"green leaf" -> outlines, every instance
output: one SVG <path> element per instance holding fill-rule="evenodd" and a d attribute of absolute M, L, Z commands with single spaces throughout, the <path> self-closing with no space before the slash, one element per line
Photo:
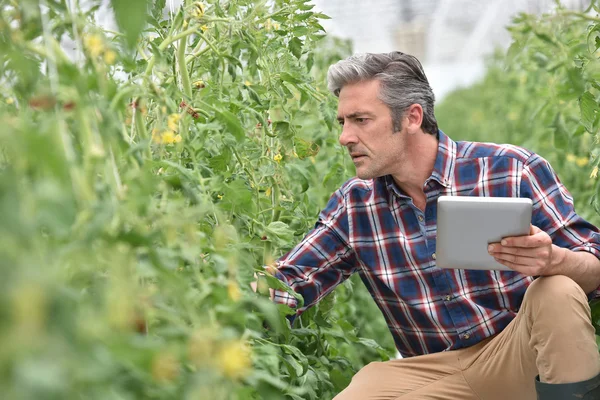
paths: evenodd
<path fill-rule="evenodd" d="M 595 326 L 597 335 L 598 334 L 600 334 L 600 300 L 596 299 L 590 303 L 591 311 L 592 321 Z"/>
<path fill-rule="evenodd" d="M 287 136 L 289 131 L 290 131 L 290 126 L 289 122 L 285 121 L 273 121 L 272 126 L 273 124 L 273 129 L 274 133 L 278 136 L 286 137 Z"/>
<path fill-rule="evenodd" d="M 305 168 L 302 167 L 295 164 L 287 164 L 285 168 L 289 170 L 290 176 L 294 176 L 293 183 L 299 185 L 300 189 L 299 193 L 303 193 L 307 191 L 309 187 L 309 179 Z"/>
<path fill-rule="evenodd" d="M 288 355 L 285 356 L 281 358 L 288 367 L 288 373 L 289 371 L 291 377 L 294 379 L 303 375 L 304 371 L 303 367 L 297 360 L 292 357 Z"/>
<path fill-rule="evenodd" d="M 232 182 L 225 183 L 221 186 L 221 190 L 223 193 L 223 198 L 220 203 L 224 209 L 231 210 L 238 210 L 250 213 L 254 210 L 255 204 L 253 201 L 252 192 L 245 182 L 240 179 L 238 179 Z"/>
<path fill-rule="evenodd" d="M 261 314 L 262 314 L 271 327 L 278 333 L 282 332 L 283 327 L 282 322 L 283 317 L 280 314 L 275 304 L 271 301 L 267 299 L 261 297 L 251 298 L 250 302 L 256 306 Z"/>
<path fill-rule="evenodd" d="M 282 80 L 283 81 L 288 82 L 294 84 L 299 84 L 303 82 L 303 80 L 298 78 L 291 74 L 287 72 L 281 72 L 280 77 Z"/>
<path fill-rule="evenodd" d="M 332 368 L 329 373 L 331 382 L 332 382 L 337 390 L 343 390 L 350 382 L 353 376 L 346 371 L 342 372 L 340 369 Z"/>
<path fill-rule="evenodd" d="M 314 12 L 314 17 L 319 19 L 326 20 L 330 19 L 332 18 L 327 15 L 319 12 L 315 13 Z"/>
<path fill-rule="evenodd" d="M 313 16 L 315 14 L 312 12 L 305 12 L 307 13 L 296 14 L 293 18 L 297 21 L 303 21 Z"/>
<path fill-rule="evenodd" d="M 294 144 L 297 155 L 299 159 L 304 159 L 308 157 L 317 155 L 320 149 L 318 145 L 314 142 L 309 141 L 296 137 L 294 140 Z"/>
<path fill-rule="evenodd" d="M 586 130 L 591 133 L 593 129 L 593 125 L 596 118 L 596 115 L 599 110 L 598 104 L 594 96 L 587 90 L 579 99 L 579 103 L 581 119 L 581 123 L 585 126 Z"/>
<path fill-rule="evenodd" d="M 282 245 L 284 246 L 292 241 L 294 236 L 293 232 L 287 224 L 281 221 L 274 221 L 267 226 L 265 230 L 268 238 L 268 240 L 278 242 L 278 245 Z"/>
<path fill-rule="evenodd" d="M 312 52 L 308 54 L 306 61 L 306 66 L 308 71 L 310 72 L 314 64 L 314 52 L 313 54 Z"/>
<path fill-rule="evenodd" d="M 535 31 L 534 32 L 534 33 L 537 37 L 543 41 L 556 47 L 558 46 L 554 39 L 551 38 L 549 34 L 541 32 Z"/>
<path fill-rule="evenodd" d="M 218 119 L 226 125 L 228 132 L 232 134 L 238 141 L 242 141 L 245 137 L 245 131 L 243 127 L 239 121 L 234 114 L 226 110 L 221 110 L 215 109 L 216 114 Z"/>
<path fill-rule="evenodd" d="M 507 51 L 506 55 L 508 63 L 512 63 L 517 56 L 522 52 L 524 48 L 524 44 L 522 41 L 516 40 L 510 45 L 510 46 Z"/>
<path fill-rule="evenodd" d="M 111 4 L 114 11 L 115 19 L 119 28 L 125 35 L 127 43 L 130 48 L 134 48 L 140 35 L 146 24 L 148 15 L 148 0 L 111 0 Z"/>
<path fill-rule="evenodd" d="M 304 305 L 304 300 L 302 296 L 298 293 L 293 290 L 293 289 L 277 278 L 273 276 L 268 274 L 264 274 L 264 278 L 265 278 L 270 288 L 277 289 L 284 291 L 289 294 L 297 300 L 297 308 L 302 308 Z M 293 331 L 297 334 L 298 332 L 297 330 Z M 262 270 L 258 272 L 263 272 Z"/>
<path fill-rule="evenodd" d="M 294 56 L 298 59 L 300 59 L 302 52 L 303 43 L 299 38 L 295 37 L 290 40 L 289 45 L 289 49 Z"/>

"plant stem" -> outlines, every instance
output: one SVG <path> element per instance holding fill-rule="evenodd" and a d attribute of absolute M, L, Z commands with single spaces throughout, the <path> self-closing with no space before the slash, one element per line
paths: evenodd
<path fill-rule="evenodd" d="M 185 51 L 187 44 L 187 37 L 183 37 L 180 41 L 177 51 L 177 60 L 184 94 L 190 99 L 192 98 L 192 90 L 189 73 L 187 66 L 185 55 Z"/>
<path fill-rule="evenodd" d="M 186 37 L 194 33 L 201 33 L 197 32 L 199 28 L 197 27 L 193 27 L 181 32 L 178 34 L 172 37 L 168 37 L 159 45 L 158 50 L 162 51 L 166 49 L 169 45 L 178 40 Z"/>
<path fill-rule="evenodd" d="M 595 17 L 579 12 L 572 11 L 568 10 L 564 10 L 564 11 L 559 12 L 559 15 L 566 15 L 578 17 L 582 19 L 596 22 L 600 22 L 600 18 L 599 17 Z"/>

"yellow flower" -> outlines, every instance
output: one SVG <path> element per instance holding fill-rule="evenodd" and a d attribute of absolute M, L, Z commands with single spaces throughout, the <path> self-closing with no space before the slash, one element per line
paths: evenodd
<path fill-rule="evenodd" d="M 224 199 L 223 198 L 223 195 L 219 194 L 218 196 L 217 194 L 217 198 L 220 200 Z"/>
<path fill-rule="evenodd" d="M 193 17 L 198 19 L 204 16 L 205 12 L 205 7 L 204 3 L 200 2 L 195 2 L 193 5 L 192 15 Z"/>
<path fill-rule="evenodd" d="M 238 285 L 235 281 L 231 280 L 228 283 L 227 288 L 228 294 L 231 300 L 235 302 L 239 301 L 241 297 L 241 292 Z"/>
<path fill-rule="evenodd" d="M 47 295 L 43 287 L 35 283 L 27 282 L 20 285 L 17 289 L 13 291 L 11 296 L 12 306 L 13 321 L 23 334 L 33 335 L 42 329 L 46 322 L 48 315 L 47 313 L 48 299 Z"/>
<path fill-rule="evenodd" d="M 104 52 L 105 48 L 103 40 L 101 36 L 97 34 L 92 34 L 90 35 L 86 35 L 83 40 L 84 45 L 89 53 L 92 57 L 98 57 Z"/>
<path fill-rule="evenodd" d="M 219 333 L 211 329 L 201 328 L 192 334 L 188 346 L 188 356 L 193 365 L 199 367 L 203 365 L 211 364 L 214 359 L 214 357 L 216 350 L 216 338 Z"/>
<path fill-rule="evenodd" d="M 599 168 L 597 167 L 599 166 L 595 166 L 592 171 L 590 175 L 590 178 L 593 179 L 597 177 Z"/>
<path fill-rule="evenodd" d="M 272 22 L 270 18 L 265 21 L 264 28 L 268 31 L 270 31 L 272 28 Z"/>
<path fill-rule="evenodd" d="M 9 97 L 9 98 L 6 99 L 6 104 L 10 105 L 14 103 L 14 99 Z"/>
<path fill-rule="evenodd" d="M 574 154 L 569 153 L 568 155 L 567 153 L 566 159 L 568 162 L 575 163 L 577 158 Z"/>
<path fill-rule="evenodd" d="M 152 364 L 152 375 L 155 380 L 159 382 L 170 382 L 176 379 L 179 374 L 180 365 L 178 360 L 176 356 L 170 353 L 161 353 L 154 357 Z"/>
<path fill-rule="evenodd" d="M 202 25 L 201 28 L 202 32 L 205 32 L 209 29 L 207 25 Z"/>
<path fill-rule="evenodd" d="M 109 50 L 104 53 L 104 60 L 107 65 L 113 65 L 116 59 L 116 54 L 114 51 L 110 50 Z"/>
<path fill-rule="evenodd" d="M 274 161 L 275 161 L 279 163 L 281 162 L 283 158 L 281 154 L 277 154 L 273 157 Z"/>
<path fill-rule="evenodd" d="M 154 128 L 152 131 L 152 141 L 157 144 L 160 144 L 162 140 L 161 139 L 161 135 L 158 130 L 159 129 Z"/>
<path fill-rule="evenodd" d="M 201 89 L 205 87 L 205 84 L 203 80 L 198 80 L 194 82 L 193 85 L 196 89 Z"/>
<path fill-rule="evenodd" d="M 272 190 L 270 186 L 265 192 L 266 197 L 267 196 L 270 196 L 272 192 Z"/>
<path fill-rule="evenodd" d="M 168 128 L 173 131 L 177 131 L 179 126 L 179 123 L 180 115 L 176 113 L 175 113 L 168 115 L 167 124 Z"/>
<path fill-rule="evenodd" d="M 164 144 L 169 144 L 174 143 L 175 139 L 175 135 L 173 131 L 167 130 L 163 132 L 161 136 L 161 143 Z"/>
<path fill-rule="evenodd" d="M 245 86 L 250 86 L 253 84 L 249 81 L 247 80 L 244 82 Z"/>
<path fill-rule="evenodd" d="M 217 364 L 222 373 L 227 377 L 231 379 L 238 379 L 242 378 L 248 374 L 252 365 L 251 358 L 251 350 L 244 341 L 234 341 L 223 346 L 219 352 L 217 359 Z"/>
<path fill-rule="evenodd" d="M 157 129 L 153 129 L 152 134 L 152 141 L 156 144 L 172 144 L 181 142 L 182 139 L 181 136 L 170 130 L 166 130 L 160 133 Z"/>
<path fill-rule="evenodd" d="M 583 167 L 587 165 L 589 160 L 588 159 L 587 157 L 577 157 L 577 158 L 575 161 L 575 162 L 579 167 Z"/>
<path fill-rule="evenodd" d="M 280 28 L 280 24 L 278 23 L 273 23 L 272 25 L 274 30 L 279 30 Z"/>

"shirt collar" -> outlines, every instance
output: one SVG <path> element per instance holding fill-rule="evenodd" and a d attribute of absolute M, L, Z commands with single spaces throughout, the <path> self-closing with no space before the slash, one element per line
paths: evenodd
<path fill-rule="evenodd" d="M 438 150 L 432 173 L 425 183 L 426 184 L 433 179 L 441 185 L 445 187 L 451 187 L 456 157 L 457 144 L 440 130 L 438 131 Z M 389 191 L 390 191 L 401 197 L 407 197 L 405 193 L 397 187 L 391 175 L 387 175 L 380 178 Z"/>
<path fill-rule="evenodd" d="M 456 143 L 440 130 L 439 129 L 438 138 L 438 150 L 433 171 L 430 177 L 427 181 L 433 179 L 440 183 L 443 187 L 448 187 L 452 184 L 455 164 L 457 147 Z"/>

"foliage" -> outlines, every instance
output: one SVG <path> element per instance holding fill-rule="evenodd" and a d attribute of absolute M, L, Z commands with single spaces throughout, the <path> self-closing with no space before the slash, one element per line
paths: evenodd
<path fill-rule="evenodd" d="M 0 356 L 2 396 L 13 399 L 119 398 L 310 399 L 332 398 L 366 362 L 392 354 L 393 345 L 384 323 L 365 291 L 347 284 L 320 305 L 311 310 L 291 329 L 285 317 L 289 311 L 249 289 L 253 274 L 294 245 L 308 231 L 331 193 L 353 172 L 335 134 L 335 99 L 324 89 L 325 68 L 350 52 L 347 42 L 325 38 L 319 20 L 324 18 L 306 0 L 185 2 L 172 12 L 165 10 L 165 0 L 112 0 L 119 32 L 108 31 L 93 23 L 100 1 L 92 1 L 86 10 L 72 0 L 27 0 L 2 5 L 0 17 L 0 121 L 0 203 L 1 315 L 0 336 L 4 342 Z M 361 334 L 386 336 L 386 349 Z"/>

